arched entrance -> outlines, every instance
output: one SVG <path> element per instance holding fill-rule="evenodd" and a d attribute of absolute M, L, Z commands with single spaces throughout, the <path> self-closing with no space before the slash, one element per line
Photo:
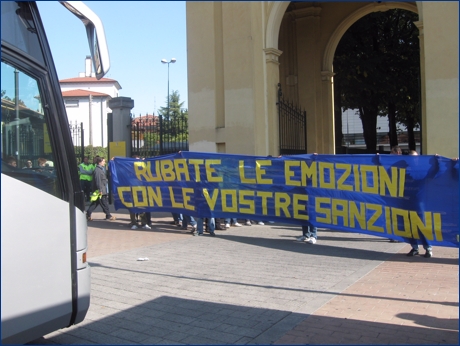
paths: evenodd
<path fill-rule="evenodd" d="M 302 108 L 306 109 L 307 117 L 307 152 L 328 153 L 335 153 L 334 107 L 333 86 L 333 65 L 334 53 L 341 38 L 351 25 L 364 16 L 372 12 L 385 11 L 398 8 L 418 13 L 417 5 L 413 2 L 366 3 L 356 2 L 352 3 L 342 2 L 333 3 L 327 2 L 302 2 L 290 3 L 282 2 L 273 4 L 267 22 L 265 54 L 273 54 L 277 63 L 271 65 L 272 72 L 267 74 L 267 85 L 271 86 L 280 83 L 285 97 L 289 99 Z M 272 110 L 270 116 L 277 116 L 277 113 Z M 270 79 L 278 76 L 278 80 Z M 269 122 L 275 126 L 275 121 Z M 278 75 L 274 72 L 278 69 Z"/>

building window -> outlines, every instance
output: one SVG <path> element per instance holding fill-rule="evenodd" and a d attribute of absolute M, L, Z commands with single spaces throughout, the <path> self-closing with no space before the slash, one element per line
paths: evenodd
<path fill-rule="evenodd" d="M 65 106 L 68 107 L 79 107 L 79 100 L 77 100 L 65 99 Z"/>

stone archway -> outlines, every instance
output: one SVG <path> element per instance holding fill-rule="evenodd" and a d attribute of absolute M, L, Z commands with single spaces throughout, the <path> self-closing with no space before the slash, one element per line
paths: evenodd
<path fill-rule="evenodd" d="M 413 3 L 397 2 L 387 3 L 363 3 L 360 8 L 351 9 L 350 13 L 337 23 L 331 34 L 320 48 L 315 75 L 318 76 L 315 83 L 316 96 L 310 95 L 309 99 L 315 102 L 315 109 L 307 113 L 307 118 L 310 117 L 309 123 L 314 126 L 309 135 L 309 146 L 308 150 L 320 153 L 335 153 L 335 144 L 333 87 L 333 61 L 336 48 L 341 38 L 351 25 L 361 18 L 369 13 L 399 8 L 418 13 L 417 5 Z M 266 55 L 267 69 L 266 79 L 267 91 L 267 106 L 272 138 L 276 131 L 276 119 L 277 115 L 274 98 L 274 87 L 281 79 L 279 58 L 283 53 L 279 46 L 279 38 L 282 22 L 290 2 L 274 2 L 271 6 L 266 26 L 264 51 Z M 310 12 L 314 16 L 320 16 L 321 20 L 328 20 L 328 16 L 320 11 Z M 311 138 L 311 134 L 316 137 Z"/>

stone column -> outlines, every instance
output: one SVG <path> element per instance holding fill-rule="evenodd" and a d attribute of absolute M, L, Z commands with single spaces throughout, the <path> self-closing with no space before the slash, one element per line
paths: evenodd
<path fill-rule="evenodd" d="M 264 51 L 266 55 L 266 86 L 268 122 L 268 154 L 274 156 L 279 156 L 279 126 L 277 104 L 277 98 L 279 78 L 279 66 L 280 64 L 278 58 L 283 52 L 274 48 L 266 48 Z"/>
<path fill-rule="evenodd" d="M 324 131 L 325 125 L 323 120 L 323 116 L 321 100 L 321 58 L 319 52 L 318 42 L 320 34 L 321 7 L 314 6 L 306 8 L 293 10 L 293 14 L 295 19 L 297 38 L 298 89 L 300 103 L 299 106 L 306 109 L 307 115 L 307 152 L 327 153 L 323 145 L 328 139 L 328 134 Z"/>
<path fill-rule="evenodd" d="M 109 148 L 110 146 L 110 142 L 126 142 L 126 155 L 129 156 L 131 155 L 131 111 L 134 106 L 134 100 L 128 97 L 117 97 L 109 100 L 108 103 L 108 107 L 112 110 L 112 114 L 108 116 L 108 130 Z"/>

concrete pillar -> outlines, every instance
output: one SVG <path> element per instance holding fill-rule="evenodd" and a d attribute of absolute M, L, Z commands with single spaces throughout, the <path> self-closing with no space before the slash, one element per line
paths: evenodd
<path fill-rule="evenodd" d="M 108 116 L 108 138 L 109 142 L 125 142 L 126 144 L 127 155 L 130 156 L 131 154 L 131 111 L 134 106 L 134 100 L 128 97 L 117 97 L 109 100 L 108 103 L 108 107 L 112 110 L 112 114 Z"/>

